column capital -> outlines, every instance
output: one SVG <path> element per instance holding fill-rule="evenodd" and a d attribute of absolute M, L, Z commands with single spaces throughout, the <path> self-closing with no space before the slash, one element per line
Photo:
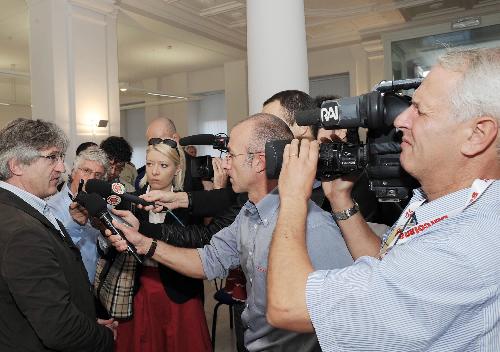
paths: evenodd
<path fill-rule="evenodd" d="M 117 0 L 64 0 L 69 4 L 75 5 L 86 9 L 100 13 L 104 15 L 112 16 L 116 17 L 119 11 L 117 4 Z M 49 2 L 54 0 L 25 0 L 25 1 L 29 9 L 35 6 L 44 2 Z M 57 1 L 64 1 L 62 0 L 55 0 Z"/>
<path fill-rule="evenodd" d="M 118 12 L 117 1 L 115 0 L 68 0 L 70 3 L 86 9 L 98 12 L 102 14 L 107 15 L 116 16 Z M 29 0 L 32 1 L 34 0 Z"/>
<path fill-rule="evenodd" d="M 384 50 L 382 40 L 379 38 L 374 38 L 376 39 L 364 40 L 360 43 L 367 54 L 367 55 L 369 59 L 380 57 L 383 57 L 384 53 Z"/>

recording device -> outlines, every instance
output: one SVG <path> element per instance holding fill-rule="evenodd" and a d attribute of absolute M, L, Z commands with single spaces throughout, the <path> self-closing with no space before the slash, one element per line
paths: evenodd
<path fill-rule="evenodd" d="M 356 145 L 349 143 L 322 143 L 320 146 L 318 164 L 316 178 L 320 180 L 331 180 L 344 174 L 349 174 L 362 169 L 367 165 L 367 149 L 366 145 Z M 292 141 L 289 140 L 279 140 L 267 142 L 265 146 L 266 162 L 266 176 L 270 179 L 278 179 L 281 169 L 284 147 Z"/>
<path fill-rule="evenodd" d="M 200 178 L 206 180 L 210 180 L 214 176 L 214 172 L 212 162 L 212 158 L 209 154 L 204 156 L 194 157 L 191 160 L 191 172 L 192 176 L 196 178 Z"/>
<path fill-rule="evenodd" d="M 112 223 L 113 218 L 111 214 L 108 212 L 106 203 L 100 195 L 96 193 L 90 193 L 80 192 L 74 199 L 77 203 L 86 208 L 90 216 L 98 218 L 104 225 L 108 229 L 112 232 L 113 235 L 117 235 L 126 241 L 127 245 L 127 250 L 138 262 L 142 264 L 142 259 L 140 258 L 134 245 L 129 242 L 125 237 L 122 232 L 117 229 Z"/>
<path fill-rule="evenodd" d="M 145 206 L 154 205 L 156 204 L 153 202 L 148 202 L 141 198 L 132 194 L 125 192 L 125 188 L 120 182 L 110 183 L 102 180 L 96 179 L 89 179 L 86 183 L 85 190 L 86 188 L 87 193 L 98 193 L 101 197 L 106 198 L 106 201 L 111 205 L 115 206 L 121 203 L 122 200 L 126 200 L 133 203 Z"/>
<path fill-rule="evenodd" d="M 216 135 L 210 134 L 201 134 L 189 136 L 180 139 L 179 144 L 183 146 L 190 145 L 211 145 L 213 148 L 222 151 L 220 152 L 227 151 L 227 145 L 230 138 L 226 135 L 222 133 Z M 214 175 L 212 163 L 212 157 L 208 155 L 191 158 L 191 172 L 193 177 L 210 180 Z"/>
<path fill-rule="evenodd" d="M 184 137 L 179 139 L 179 143 L 181 146 L 194 145 L 211 145 L 215 149 L 222 151 L 226 151 L 229 138 L 226 134 L 220 133 L 216 135 L 210 134 L 201 134 Z"/>
<path fill-rule="evenodd" d="M 324 101 L 320 108 L 296 113 L 296 123 L 301 126 L 312 125 L 327 129 L 344 129 L 362 127 L 368 128 L 366 144 L 360 144 L 334 142 L 321 144 L 316 177 L 323 180 L 330 180 L 352 172 L 366 170 L 370 184 L 370 188 L 375 194 L 379 201 L 386 201 L 397 202 L 409 198 L 410 190 L 418 186 L 418 182 L 405 172 L 399 162 L 401 135 L 393 126 L 395 118 L 411 104 L 411 97 L 399 93 L 400 90 L 416 89 L 420 84 L 422 79 L 410 79 L 397 81 L 382 81 L 372 92 L 358 96 Z M 270 163 L 266 171 L 268 178 L 278 178 L 281 168 L 283 147 L 288 143 L 280 140 L 266 143 L 266 164 Z"/>

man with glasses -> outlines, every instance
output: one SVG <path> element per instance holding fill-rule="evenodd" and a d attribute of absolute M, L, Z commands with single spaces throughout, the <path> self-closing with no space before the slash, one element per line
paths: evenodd
<path fill-rule="evenodd" d="M 94 301 L 80 253 L 61 222 L 56 219 L 43 199 L 55 193 L 61 174 L 64 170 L 64 154 L 68 141 L 62 130 L 54 124 L 39 120 L 17 119 L 8 124 L 0 133 L 0 243 L 0 348 L 2 352 L 19 351 L 111 351 L 113 346 L 113 332 L 115 327 L 112 321 L 96 320 Z"/>
<path fill-rule="evenodd" d="M 266 279 L 268 251 L 279 208 L 279 198 L 276 180 L 267 179 L 264 148 L 267 141 L 273 140 L 292 139 L 293 135 L 286 123 L 273 115 L 260 113 L 252 116 L 236 125 L 231 132 L 224 168 L 227 170 L 235 192 L 248 192 L 249 201 L 247 201 L 232 224 L 215 234 L 208 245 L 198 249 L 178 248 L 161 241 L 141 235 L 136 228 L 129 228 L 115 224 L 137 248 L 139 254 L 143 254 L 187 276 L 210 279 L 226 277 L 229 270 L 241 265 L 247 280 L 247 302 L 242 318 L 245 328 L 245 346 L 250 351 L 316 351 L 320 349 L 314 333 L 301 334 L 274 328 L 266 322 Z M 310 201 L 309 207 L 307 244 L 310 256 L 315 268 L 341 268 L 351 264 L 352 260 L 338 229 L 329 214 Z M 110 240 L 119 251 L 125 250 L 127 244 L 118 236 L 111 236 Z M 125 214 L 120 212 L 131 223 L 135 223 Z"/>
<path fill-rule="evenodd" d="M 72 201 L 78 192 L 80 187 L 80 182 L 86 183 L 90 179 L 105 179 L 108 166 L 108 159 L 106 153 L 97 147 L 90 147 L 76 156 L 68 182 L 62 187 L 61 191 L 46 201 L 55 217 L 61 221 L 75 244 L 80 250 L 85 267 L 87 271 L 90 282 L 93 283 L 94 279 L 98 257 L 97 246 L 97 241 L 101 236 L 102 243 L 106 243 L 99 230 L 93 227 L 89 221 L 78 220 L 83 223 L 80 223 L 74 220 L 79 215 L 76 209 L 78 206 Z"/>

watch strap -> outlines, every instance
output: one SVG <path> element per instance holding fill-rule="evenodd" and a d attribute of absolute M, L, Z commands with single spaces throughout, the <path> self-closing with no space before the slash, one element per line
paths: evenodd
<path fill-rule="evenodd" d="M 152 242 L 150 247 L 148 251 L 145 255 L 145 257 L 149 258 L 153 257 L 154 254 L 156 250 L 157 244 L 157 240 L 155 237 Z"/>
<path fill-rule="evenodd" d="M 358 203 L 354 200 L 353 201 L 354 204 L 353 207 L 336 212 L 332 211 L 332 215 L 335 220 L 337 221 L 346 220 L 353 216 L 354 215 L 359 212 L 359 207 Z"/>

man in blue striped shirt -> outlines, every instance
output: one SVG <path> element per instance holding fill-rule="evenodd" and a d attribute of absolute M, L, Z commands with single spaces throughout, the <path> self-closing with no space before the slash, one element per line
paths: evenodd
<path fill-rule="evenodd" d="M 423 185 L 417 190 L 401 217 L 381 241 L 372 233 L 359 213 L 347 211 L 342 219 L 336 219 L 355 262 L 352 266 L 342 269 L 313 271 L 304 244 L 305 215 L 309 186 L 313 181 L 318 158 L 317 142 L 295 141 L 285 149 L 283 169 L 279 181 L 281 208 L 270 251 L 268 274 L 268 301 L 267 316 L 271 325 L 296 331 L 315 331 L 323 351 L 500 351 L 500 241 L 498 237 L 500 226 L 500 98 L 500 48 L 450 52 L 443 56 L 414 94 L 412 105 L 395 119 L 395 126 L 403 131 L 401 165 Z M 352 182 L 338 180 L 324 186 L 334 212 L 340 212 L 354 207 L 350 194 Z"/>

